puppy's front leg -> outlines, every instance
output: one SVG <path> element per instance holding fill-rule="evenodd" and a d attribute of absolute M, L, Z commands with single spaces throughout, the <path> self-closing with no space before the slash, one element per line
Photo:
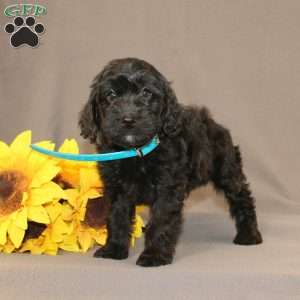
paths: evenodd
<path fill-rule="evenodd" d="M 95 257 L 99 257 L 115 259 L 126 259 L 128 256 L 129 243 L 131 234 L 132 224 L 133 217 L 135 213 L 135 207 L 133 202 L 127 199 L 126 195 L 114 195 L 114 201 L 111 201 L 111 208 L 107 223 L 108 236 L 107 240 L 106 245 L 96 251 L 94 254 Z"/>
<path fill-rule="evenodd" d="M 175 247 L 181 230 L 182 222 L 182 213 L 184 194 L 181 188 L 175 187 L 160 187 L 157 193 L 158 197 L 156 201 L 150 209 L 151 214 L 151 218 L 146 228 L 145 237 L 145 249 L 137 260 L 137 265 L 146 267 L 170 264 L 172 262 L 175 251 Z"/>

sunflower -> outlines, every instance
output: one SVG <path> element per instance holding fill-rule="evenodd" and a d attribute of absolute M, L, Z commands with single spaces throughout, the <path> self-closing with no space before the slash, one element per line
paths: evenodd
<path fill-rule="evenodd" d="M 6 252 L 11 252 L 12 247 L 15 247 L 12 251 L 20 247 L 28 227 L 28 222 L 33 222 L 45 224 L 50 224 L 50 217 L 45 207 L 46 203 L 50 203 L 56 199 L 65 199 L 65 194 L 59 185 L 51 181 L 59 172 L 60 168 L 55 160 L 31 150 L 30 146 L 31 142 L 31 131 L 25 131 L 16 137 L 10 146 L 0 140 L 0 250 Z M 44 141 L 37 144 L 52 151 L 54 148 L 54 144 L 48 141 Z"/>
<path fill-rule="evenodd" d="M 0 252 L 10 253 L 14 251 L 19 252 L 30 252 L 34 254 L 43 254 L 56 255 L 59 249 L 76 252 L 85 252 L 95 244 L 104 245 L 107 237 L 106 220 L 110 203 L 103 201 L 103 186 L 96 163 L 84 162 L 77 162 L 55 159 L 31 150 L 31 131 L 25 131 L 16 137 L 10 146 L 0 141 Z M 78 143 L 73 139 L 66 139 L 59 149 L 60 152 L 79 153 Z M 135 239 L 142 235 L 143 220 L 136 214 L 131 243 L 133 247 Z M 55 145 L 49 141 L 44 141 L 36 144 L 46 149 L 53 150 Z"/>
<path fill-rule="evenodd" d="M 33 254 L 44 254 L 56 255 L 59 248 L 70 251 L 79 252 L 80 248 L 77 242 L 79 238 L 80 242 L 86 234 L 80 227 L 74 227 L 76 216 L 75 206 L 73 207 L 66 201 L 59 200 L 47 204 L 45 207 L 50 219 L 50 223 L 43 229 L 46 229 L 33 237 L 35 238 L 26 239 L 20 251 L 21 252 L 29 251 Z M 80 173 L 83 172 L 88 179 L 89 188 L 93 187 L 99 191 L 102 191 L 102 183 L 99 177 L 96 163 L 82 162 L 77 162 L 55 159 L 60 170 L 53 179 L 61 188 L 76 192 L 82 184 L 82 190 L 84 190 L 86 184 L 82 178 L 80 182 Z M 60 147 L 58 151 L 68 153 L 79 154 L 79 148 L 75 139 L 66 139 Z M 80 229 L 80 233 L 76 231 Z M 35 225 L 35 232 L 36 230 L 36 223 Z"/>
<path fill-rule="evenodd" d="M 70 160 L 56 159 L 57 163 L 61 170 L 58 174 L 53 180 L 58 183 L 63 189 L 79 187 L 80 183 L 80 170 L 83 168 L 90 170 L 90 174 L 89 181 L 90 185 L 96 188 L 104 188 L 98 172 L 97 167 L 97 163 L 95 162 L 71 161 Z M 79 154 L 79 148 L 78 144 L 75 139 L 66 139 L 57 151 L 64 153 Z"/>

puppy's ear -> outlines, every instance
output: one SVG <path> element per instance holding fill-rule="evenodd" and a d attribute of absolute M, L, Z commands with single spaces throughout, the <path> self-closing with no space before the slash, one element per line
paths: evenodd
<path fill-rule="evenodd" d="M 175 94 L 170 85 L 170 83 L 165 80 L 165 108 L 163 111 L 163 132 L 168 136 L 174 136 L 178 134 L 180 132 L 181 128 L 182 121 L 181 114 L 181 108 L 178 102 Z"/>
<path fill-rule="evenodd" d="M 81 136 L 90 140 L 91 143 L 100 144 L 100 133 L 101 121 L 99 113 L 99 105 L 98 103 L 99 89 L 95 81 L 94 81 L 91 87 L 92 89 L 88 101 L 83 108 L 79 115 L 79 126 L 81 130 Z"/>

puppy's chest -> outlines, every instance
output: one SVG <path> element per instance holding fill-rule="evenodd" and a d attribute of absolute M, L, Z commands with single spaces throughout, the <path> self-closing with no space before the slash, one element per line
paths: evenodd
<path fill-rule="evenodd" d="M 148 204 L 152 203 L 156 197 L 156 186 L 155 165 L 150 164 L 146 161 L 142 159 L 136 159 L 129 163 L 125 161 L 123 165 L 120 170 L 120 178 L 123 182 L 126 188 L 127 186 L 134 187 L 135 193 L 133 196 L 136 203 L 139 204 L 143 203 Z"/>
<path fill-rule="evenodd" d="M 104 178 L 104 184 L 113 188 L 120 191 L 125 194 L 130 193 L 128 196 L 134 201 L 138 204 L 144 203 L 147 204 L 151 204 L 156 198 L 156 184 L 157 176 L 155 176 L 155 172 L 156 168 L 155 165 L 147 163 L 147 161 L 137 158 L 106 165 L 102 169 L 102 174 Z"/>
<path fill-rule="evenodd" d="M 139 203 L 150 204 L 154 202 L 157 196 L 156 193 L 156 184 L 157 186 L 156 179 L 154 173 L 155 173 L 153 169 L 150 168 L 145 165 L 141 165 L 137 173 L 138 173 L 138 177 L 136 178 L 137 190 L 138 193 L 136 201 L 139 205 Z"/>

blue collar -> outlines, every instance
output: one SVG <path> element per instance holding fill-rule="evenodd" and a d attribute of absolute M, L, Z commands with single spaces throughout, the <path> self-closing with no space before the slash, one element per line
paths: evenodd
<path fill-rule="evenodd" d="M 133 149 L 116 152 L 100 154 L 77 154 L 65 153 L 54 151 L 49 150 L 32 144 L 31 148 L 36 151 L 50 156 L 62 159 L 78 161 L 108 161 L 115 160 L 124 159 L 137 156 L 142 157 L 148 154 L 154 150 L 159 144 L 159 139 L 156 135 L 149 143 L 139 148 L 133 148 Z"/>

